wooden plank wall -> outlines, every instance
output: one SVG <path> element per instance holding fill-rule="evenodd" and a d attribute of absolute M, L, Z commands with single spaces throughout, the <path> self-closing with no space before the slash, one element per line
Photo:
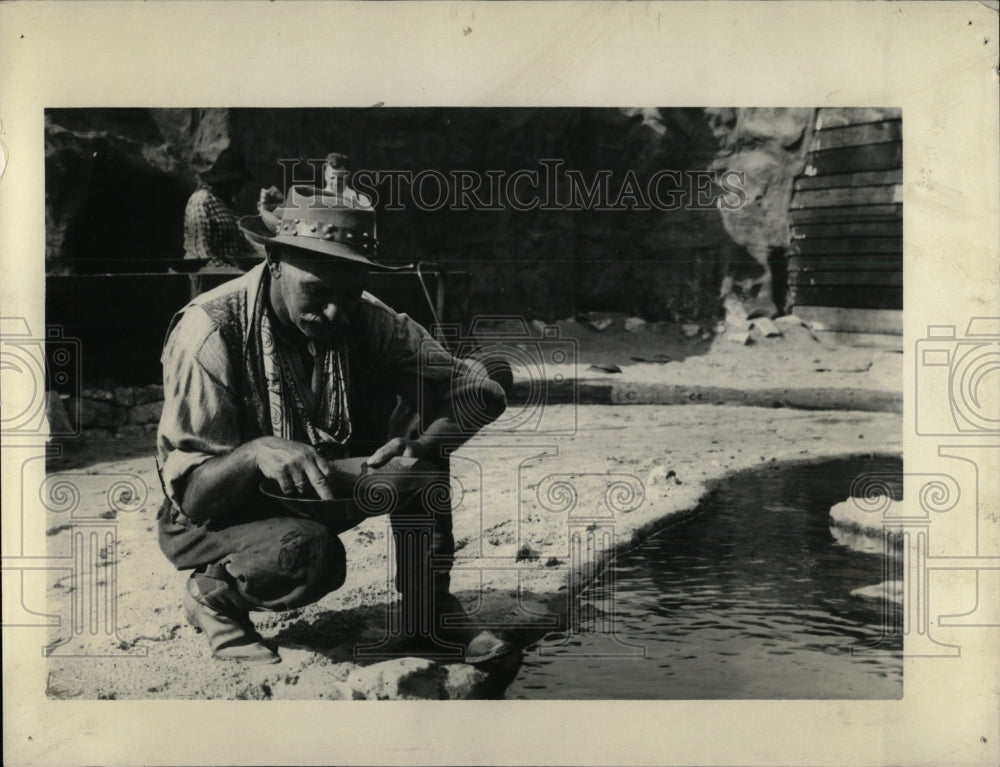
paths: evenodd
<path fill-rule="evenodd" d="M 817 110 L 816 124 L 803 172 L 795 179 L 790 209 L 791 236 L 788 269 L 790 303 L 798 315 L 809 314 L 799 307 L 824 307 L 823 316 L 851 318 L 852 332 L 886 333 L 884 316 L 902 311 L 902 127 L 900 110 L 888 108 L 826 108 Z M 865 317 L 881 317 L 883 327 L 867 327 Z"/>

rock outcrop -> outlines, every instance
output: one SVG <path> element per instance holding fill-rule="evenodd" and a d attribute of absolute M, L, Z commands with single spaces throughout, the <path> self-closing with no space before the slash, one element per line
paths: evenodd
<path fill-rule="evenodd" d="M 45 140 L 46 172 L 46 261 L 48 273 L 81 273 L 85 274 L 166 271 L 166 260 L 182 255 L 184 205 L 196 179 L 176 147 L 164 138 L 148 110 L 137 109 L 55 110 L 46 111 Z"/>
<path fill-rule="evenodd" d="M 901 532 L 901 524 L 893 521 L 905 517 L 903 503 L 884 496 L 872 503 L 870 499 L 865 500 L 850 498 L 833 506 L 830 511 L 831 532 L 836 542 L 860 552 L 877 555 L 902 556 L 902 552 L 887 544 L 887 535 Z M 851 590 L 851 595 L 858 598 L 903 604 L 904 589 L 901 581 L 892 580 Z"/>
<path fill-rule="evenodd" d="M 350 155 L 356 170 L 450 173 L 473 172 L 483 181 L 480 197 L 487 196 L 486 173 L 538 172 L 542 204 L 517 211 L 508 203 L 494 210 L 456 210 L 450 202 L 434 210 L 417 204 L 406 184 L 398 210 L 381 209 L 379 231 L 386 259 L 402 262 L 435 261 L 472 273 L 471 288 L 464 297 L 466 314 L 515 313 L 552 320 L 588 310 L 617 310 L 649 320 L 709 320 L 721 315 L 720 284 L 766 300 L 770 293 L 760 264 L 787 240 L 787 193 L 812 110 L 752 110 L 565 108 L 527 109 L 372 109 L 201 109 L 47 110 L 47 261 L 50 272 L 163 271 L 169 259 L 181 257 L 183 208 L 200 172 L 230 142 L 243 148 L 257 182 L 237 199 L 241 214 L 253 212 L 258 187 L 313 182 L 319 168 L 307 163 L 337 149 Z M 745 171 L 747 205 L 722 216 L 716 206 L 692 210 L 690 189 L 676 209 L 634 207 L 597 210 L 598 204 L 547 206 L 545 200 L 569 201 L 573 190 L 563 171 L 576 170 L 587 186 L 607 177 L 609 199 L 616 199 L 631 182 L 647 192 L 658 172 L 697 173 L 711 169 Z M 545 182 L 545 161 L 563 162 L 551 185 Z M 669 200 L 672 181 L 659 188 Z M 376 188 L 387 197 L 391 181 Z M 423 189 L 433 198 L 434 178 Z"/>
<path fill-rule="evenodd" d="M 355 697 L 383 700 L 453 700 L 474 698 L 487 676 L 485 672 L 463 664 L 440 664 L 427 658 L 405 657 L 357 667 L 348 678 L 345 684 L 353 691 Z"/>
<path fill-rule="evenodd" d="M 116 432 L 123 429 L 125 434 L 150 433 L 154 431 L 162 410 L 164 394 L 162 385 L 123 387 L 85 387 L 79 392 L 79 396 L 71 396 L 66 400 L 65 409 L 69 423 L 74 427 L 87 430 L 98 429 Z"/>
<path fill-rule="evenodd" d="M 714 168 L 745 173 L 746 204 L 734 209 L 720 211 L 725 228 L 736 243 L 745 247 L 756 262 L 755 267 L 741 272 L 734 270 L 723 287 L 723 299 L 732 297 L 739 308 L 735 308 L 736 315 L 770 314 L 783 309 L 783 299 L 772 288 L 772 270 L 783 268 L 785 251 L 790 241 L 788 212 L 794 178 L 802 170 L 813 128 L 815 110 L 811 108 L 708 108 L 713 133 L 720 141 L 719 153 L 712 163 Z M 732 319 L 734 307 L 727 303 L 727 321 Z"/>

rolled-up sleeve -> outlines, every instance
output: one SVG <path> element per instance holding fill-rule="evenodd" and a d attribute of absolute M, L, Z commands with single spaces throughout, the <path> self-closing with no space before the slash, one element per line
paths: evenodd
<path fill-rule="evenodd" d="M 465 431 L 474 432 L 498 418 L 506 409 L 506 398 L 503 388 L 489 377 L 485 366 L 470 360 L 457 359 L 420 325 L 405 314 L 398 314 L 376 302 L 367 313 L 367 329 L 372 368 L 389 382 L 405 402 L 421 412 L 426 424 L 430 418 L 446 414 Z"/>
<path fill-rule="evenodd" d="M 223 341 L 206 313 L 199 306 L 188 307 L 171 331 L 162 354 L 164 377 L 164 403 L 157 436 L 157 448 L 161 477 L 165 491 L 173 504 L 182 512 L 184 491 L 192 472 L 209 459 L 230 452 L 240 444 L 238 404 L 231 384 L 233 373 Z"/>

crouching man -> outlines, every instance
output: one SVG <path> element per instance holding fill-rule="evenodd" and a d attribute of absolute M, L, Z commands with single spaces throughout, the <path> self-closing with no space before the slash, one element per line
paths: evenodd
<path fill-rule="evenodd" d="M 205 634 L 215 658 L 277 663 L 279 656 L 260 638 L 248 616 L 252 610 L 283 611 L 312 603 L 345 583 L 345 549 L 336 536 L 373 512 L 351 501 L 349 512 L 332 518 L 298 512 L 261 490 L 271 485 L 279 496 L 328 500 L 343 494 L 334 487 L 380 475 L 397 491 L 388 512 L 394 540 L 396 589 L 401 593 L 401 623 L 413 641 L 463 648 L 466 663 L 487 661 L 509 652 L 507 644 L 489 632 L 474 628 L 450 591 L 449 572 L 454 556 L 450 502 L 440 496 L 447 483 L 449 454 L 505 409 L 504 391 L 476 365 L 452 358 L 422 327 L 363 292 L 367 272 L 376 269 L 375 212 L 360 195 L 350 199 L 305 187 L 292 187 L 285 205 L 239 221 L 244 233 L 266 248 L 266 261 L 240 277 L 196 298 L 173 318 L 163 351 L 165 403 L 157 437 L 158 466 L 166 497 L 158 519 L 160 548 L 178 569 L 193 571 L 182 602 L 189 622 Z"/>

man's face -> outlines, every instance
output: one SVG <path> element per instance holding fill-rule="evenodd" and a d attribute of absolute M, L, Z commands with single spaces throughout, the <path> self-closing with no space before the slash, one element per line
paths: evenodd
<path fill-rule="evenodd" d="M 345 185 L 349 184 L 349 172 L 344 166 L 334 166 L 329 163 L 323 165 L 324 181 L 326 190 L 333 192 L 342 193 Z"/>
<path fill-rule="evenodd" d="M 347 316 L 360 299 L 367 277 L 366 268 L 338 261 L 319 263 L 303 259 L 299 256 L 286 252 L 282 254 L 277 276 L 272 276 L 272 299 L 279 318 L 294 326 L 309 339 L 328 342 L 347 322 Z"/>

